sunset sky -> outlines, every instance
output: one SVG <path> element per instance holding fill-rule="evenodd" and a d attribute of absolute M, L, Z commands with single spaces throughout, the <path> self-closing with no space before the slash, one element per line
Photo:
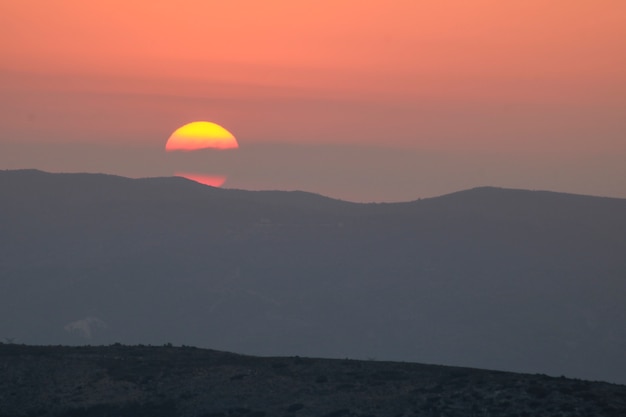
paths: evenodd
<path fill-rule="evenodd" d="M 141 0 L 24 0 L 0 2 L 0 169 L 35 168 L 56 172 L 102 172 L 130 176 L 168 176 L 180 171 L 227 176 L 225 187 L 251 189 L 300 189 L 355 201 L 404 201 L 485 185 L 626 197 L 626 1 L 620 0 L 371 0 L 300 1 L 274 0 Z M 236 136 L 240 149 L 199 151 L 186 155 L 166 155 L 164 144 L 175 129 L 196 119 L 220 123 Z"/>

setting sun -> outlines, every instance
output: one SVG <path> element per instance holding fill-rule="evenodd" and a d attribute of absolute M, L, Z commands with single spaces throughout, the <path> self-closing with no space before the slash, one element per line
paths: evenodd
<path fill-rule="evenodd" d="M 187 124 L 175 130 L 169 138 L 165 146 L 166 151 L 190 151 L 208 148 L 221 149 L 234 149 L 239 147 L 236 138 L 227 130 L 221 126 L 215 123 L 203 121 L 195 121 Z"/>

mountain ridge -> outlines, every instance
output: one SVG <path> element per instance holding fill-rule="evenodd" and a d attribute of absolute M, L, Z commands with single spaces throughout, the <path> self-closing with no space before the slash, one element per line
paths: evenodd
<path fill-rule="evenodd" d="M 625 382 L 626 313 L 622 297 L 626 292 L 626 200 L 484 187 L 434 198 L 401 203 L 349 203 L 305 193 L 255 192 L 212 188 L 179 178 L 135 180 L 103 175 L 20 173 L 0 171 L 0 317 L 0 337 L 15 338 L 19 342 L 42 344 L 176 343 L 251 354 L 367 358 L 447 364 Z"/>
<path fill-rule="evenodd" d="M 31 168 L 11 169 L 0 170 L 0 174 L 5 176 L 26 175 L 39 177 L 36 179 L 58 177 L 73 177 L 78 178 L 82 177 L 101 178 L 140 182 L 166 182 L 178 185 L 185 184 L 199 188 L 203 187 L 217 191 L 234 192 L 246 192 L 261 195 L 275 195 L 280 194 L 306 196 L 311 197 L 315 196 L 334 201 L 358 205 L 371 205 L 375 204 L 388 205 L 414 203 L 421 201 L 443 198 L 453 198 L 457 196 L 472 194 L 485 196 L 489 193 L 501 192 L 512 193 L 531 193 L 539 195 L 555 195 L 586 198 L 598 198 L 612 200 L 626 200 L 626 198 L 613 197 L 571 193 L 547 190 L 534 190 L 519 188 L 513 188 L 485 185 L 477 186 L 440 195 L 412 200 L 392 202 L 355 202 L 326 196 L 313 192 L 298 190 L 285 191 L 281 190 L 247 190 L 243 189 L 214 187 L 198 183 L 192 180 L 177 176 L 167 177 L 147 177 L 131 178 L 114 174 L 81 172 L 63 173 L 54 173 Z"/>

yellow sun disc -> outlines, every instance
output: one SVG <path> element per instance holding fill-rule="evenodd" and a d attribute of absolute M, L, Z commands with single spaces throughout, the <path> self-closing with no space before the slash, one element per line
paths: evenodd
<path fill-rule="evenodd" d="M 169 138 L 165 146 L 166 151 L 190 151 L 207 148 L 222 149 L 233 149 L 239 147 L 236 138 L 227 130 L 221 126 L 215 123 L 203 121 L 196 121 L 185 125 L 175 130 Z"/>

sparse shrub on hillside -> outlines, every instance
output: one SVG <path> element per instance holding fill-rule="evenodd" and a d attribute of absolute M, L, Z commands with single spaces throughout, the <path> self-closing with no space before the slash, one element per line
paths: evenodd
<path fill-rule="evenodd" d="M 528 394 L 535 398 L 539 399 L 543 399 L 549 396 L 551 391 L 547 388 L 537 383 L 534 383 L 529 386 L 526 390 Z"/>
<path fill-rule="evenodd" d="M 339 409 L 324 415 L 324 417 L 340 417 L 349 416 L 350 414 L 350 410 L 348 409 Z"/>
<path fill-rule="evenodd" d="M 289 405 L 286 410 L 287 411 L 291 413 L 296 412 L 304 408 L 304 405 L 301 403 L 295 403 L 290 405 Z"/>

